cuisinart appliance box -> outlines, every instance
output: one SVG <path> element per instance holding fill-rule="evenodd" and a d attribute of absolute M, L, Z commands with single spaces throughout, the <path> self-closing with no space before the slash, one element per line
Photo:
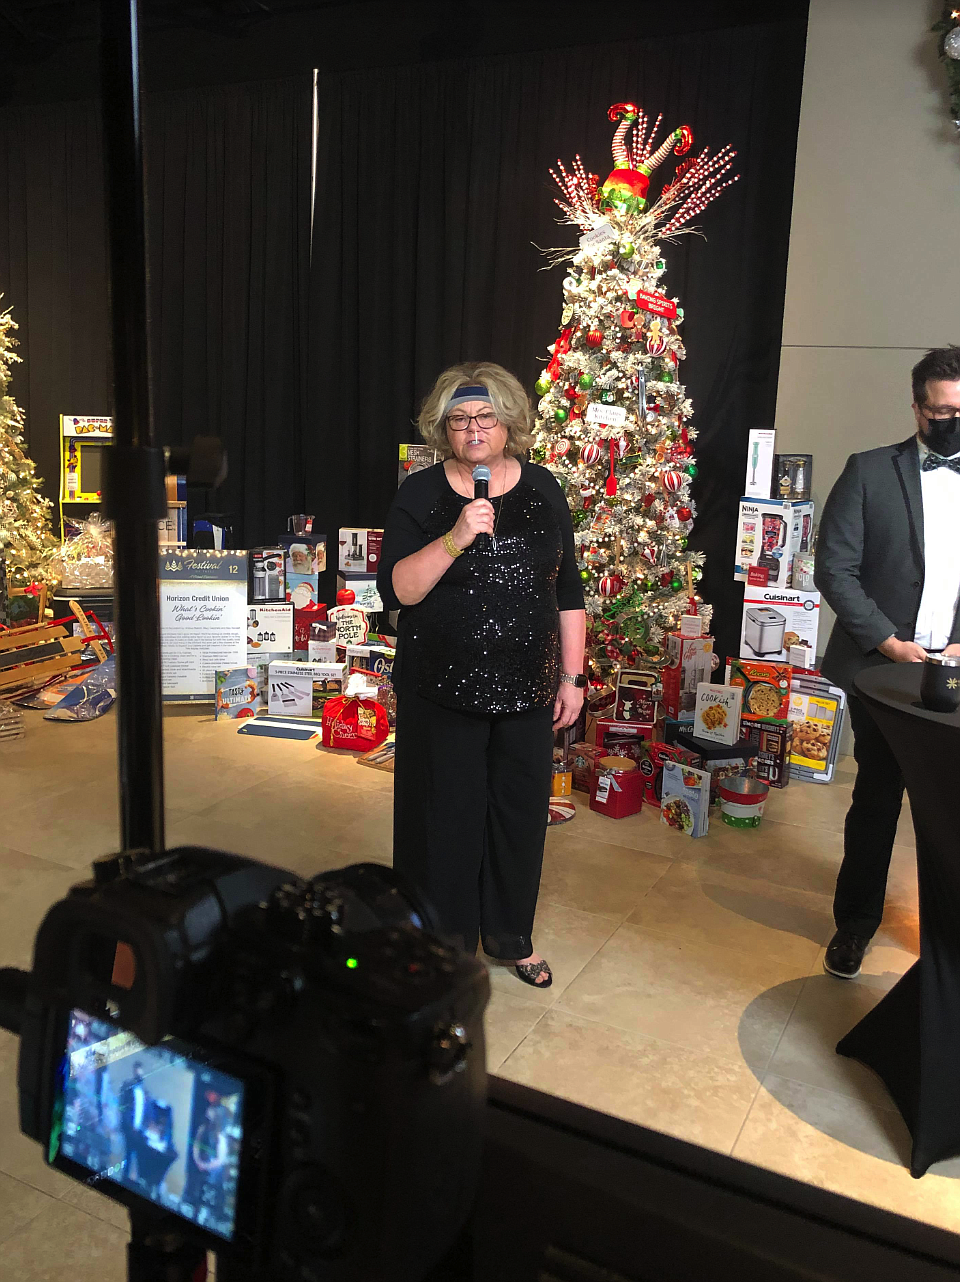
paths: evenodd
<path fill-rule="evenodd" d="M 794 557 L 810 549 L 813 532 L 813 504 L 809 502 L 791 502 L 744 498 L 740 500 L 734 578 L 747 583 L 750 567 L 758 567 L 769 586 L 781 589 L 791 587 Z"/>
<path fill-rule="evenodd" d="M 749 650 L 758 657 L 773 653 L 780 653 L 783 649 L 783 639 L 786 626 L 786 618 L 784 614 L 770 606 L 749 607 L 744 611 L 742 651 Z"/>
<path fill-rule="evenodd" d="M 744 659 L 762 659 L 775 662 L 790 662 L 790 647 L 801 647 L 807 651 L 811 661 L 807 666 L 815 667 L 821 595 L 817 592 L 780 591 L 772 587 L 756 587 L 749 584 L 745 587 L 740 646 L 740 657 Z"/>

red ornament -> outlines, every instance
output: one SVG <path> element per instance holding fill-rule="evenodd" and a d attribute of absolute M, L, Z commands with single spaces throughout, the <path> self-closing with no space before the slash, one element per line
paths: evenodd
<path fill-rule="evenodd" d="M 594 442 L 588 442 L 581 447 L 580 455 L 581 461 L 586 465 L 590 466 L 595 464 L 599 461 L 601 453 L 600 446 Z"/>
<path fill-rule="evenodd" d="M 682 522 L 686 522 L 692 519 L 692 512 L 690 508 L 686 506 L 677 507 L 677 517 Z"/>
<path fill-rule="evenodd" d="M 663 473 L 661 477 L 661 482 L 665 491 L 671 493 L 676 493 L 681 487 L 684 479 L 682 473 L 671 470 Z"/>
<path fill-rule="evenodd" d="M 664 587 L 670 587 L 673 577 L 672 572 L 663 573 L 660 578 L 661 585 Z"/>
<path fill-rule="evenodd" d="M 620 653 L 618 647 L 612 644 L 605 645 L 605 652 L 610 659 L 618 660 Z"/>
<path fill-rule="evenodd" d="M 598 329 L 591 329 L 586 336 L 586 344 L 595 348 L 602 346 L 603 342 L 603 332 Z"/>
<path fill-rule="evenodd" d="M 615 445 L 617 457 L 621 459 L 624 458 L 628 451 L 629 447 L 629 440 L 624 436 L 622 436 L 616 440 Z"/>
<path fill-rule="evenodd" d="M 622 328 L 631 329 L 635 326 L 636 315 L 631 309 L 623 309 L 620 314 L 620 323 Z"/>
<path fill-rule="evenodd" d="M 579 393 L 577 388 L 573 385 L 568 385 L 564 390 L 564 396 L 571 401 L 575 401 L 578 397 Z"/>
<path fill-rule="evenodd" d="M 599 586 L 600 594 L 606 597 L 612 597 L 618 595 L 622 590 L 624 586 L 624 579 L 619 575 L 605 575 L 600 579 Z"/>
<path fill-rule="evenodd" d="M 663 354 L 666 349 L 666 342 L 661 335 L 649 335 L 646 344 L 648 353 L 653 356 L 658 356 Z"/>
<path fill-rule="evenodd" d="M 650 492 L 643 496 L 643 505 L 647 508 L 651 507 L 656 500 L 656 493 Z"/>
<path fill-rule="evenodd" d="M 562 457 L 567 453 L 570 447 L 570 443 L 569 439 L 561 437 L 555 442 L 554 449 L 557 456 Z"/>
<path fill-rule="evenodd" d="M 337 605 L 350 605 L 354 603 L 356 599 L 356 594 L 352 589 L 344 588 L 337 591 L 336 600 Z"/>

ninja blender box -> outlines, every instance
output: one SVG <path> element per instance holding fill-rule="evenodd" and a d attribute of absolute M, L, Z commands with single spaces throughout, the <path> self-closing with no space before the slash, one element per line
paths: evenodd
<path fill-rule="evenodd" d="M 734 578 L 741 582 L 764 580 L 763 585 L 782 589 L 792 587 L 794 557 L 810 550 L 813 533 L 814 503 L 742 498 L 740 502 L 735 559 Z"/>

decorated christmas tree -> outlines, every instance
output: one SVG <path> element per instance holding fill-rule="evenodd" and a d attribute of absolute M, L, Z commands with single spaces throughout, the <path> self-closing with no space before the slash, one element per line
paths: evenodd
<path fill-rule="evenodd" d="M 8 393 L 12 364 L 22 359 L 12 350 L 17 343 L 12 333 L 18 328 L 8 310 L 0 313 L 0 552 L 5 557 L 9 587 L 26 587 L 39 582 L 56 582 L 56 576 L 50 564 L 50 557 L 57 544 L 51 529 L 51 503 L 40 494 L 40 480 L 36 475 L 34 462 L 25 454 L 23 432 L 25 415 Z"/>
<path fill-rule="evenodd" d="M 655 147 L 661 117 L 651 127 L 643 111 L 630 102 L 611 106 L 608 117 L 617 124 L 612 146 L 614 169 L 603 183 L 576 157 L 569 172 L 560 161 L 553 175 L 563 194 L 557 201 L 567 221 L 582 229 L 578 251 L 551 251 L 555 262 L 569 262 L 559 337 L 549 349 L 552 358 L 535 385 L 540 396 L 535 456 L 553 471 L 564 488 L 572 513 L 588 613 L 588 649 L 597 674 L 663 658 L 662 641 L 686 613 L 711 614 L 696 590 L 704 555 L 687 549 L 696 509 L 689 490 L 695 475 L 693 409 L 677 373 L 685 352 L 679 331 L 684 311 L 660 289 L 665 267 L 662 243 L 672 241 L 736 176 L 728 176 L 735 153 L 727 146 L 712 157 L 708 149 L 680 163 L 656 199 L 649 195 L 652 175 L 671 155 L 684 156 L 693 148 L 692 130 L 682 125 Z"/>

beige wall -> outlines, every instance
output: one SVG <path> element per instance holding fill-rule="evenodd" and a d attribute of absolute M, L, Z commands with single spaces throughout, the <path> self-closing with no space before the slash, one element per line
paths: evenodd
<path fill-rule="evenodd" d="M 926 348 L 960 340 L 960 141 L 949 118 L 945 79 L 929 27 L 940 15 L 939 0 L 811 0 L 799 136 L 776 422 L 779 448 L 814 454 L 814 498 L 820 508 L 849 453 L 904 439 L 912 431 L 908 371 Z M 821 648 L 831 620 L 824 617 Z"/>

